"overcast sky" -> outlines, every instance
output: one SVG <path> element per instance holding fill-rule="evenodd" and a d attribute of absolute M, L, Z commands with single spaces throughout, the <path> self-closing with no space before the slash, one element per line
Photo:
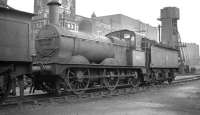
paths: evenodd
<path fill-rule="evenodd" d="M 160 9 L 167 6 L 174 6 L 180 8 L 180 19 L 178 22 L 178 28 L 183 42 L 196 43 L 200 45 L 200 35 L 199 37 L 200 31 L 199 27 L 200 25 L 200 1 L 198 0 L 76 0 L 76 13 L 83 16 L 90 17 L 93 11 L 98 16 L 114 14 L 120 14 L 118 13 L 124 14 L 135 19 L 138 19 L 142 21 L 151 25 L 156 26 L 160 23 L 157 19 L 160 15 Z M 33 6 L 34 0 L 8 0 L 8 4 L 12 7 L 22 11 L 33 12 Z"/>

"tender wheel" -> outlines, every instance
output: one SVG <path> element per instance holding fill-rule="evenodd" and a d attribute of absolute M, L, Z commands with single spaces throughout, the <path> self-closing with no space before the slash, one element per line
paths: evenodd
<path fill-rule="evenodd" d="M 171 84 L 175 78 L 175 76 L 173 72 L 170 72 L 169 75 L 169 77 L 167 81 L 168 81 L 168 84 Z"/>
<path fill-rule="evenodd" d="M 139 72 L 134 72 L 134 76 L 129 78 L 128 83 L 130 85 L 134 88 L 138 87 L 140 84 L 138 73 Z"/>
<path fill-rule="evenodd" d="M 173 80 L 174 79 L 168 79 L 168 84 L 171 84 Z"/>
<path fill-rule="evenodd" d="M 106 71 L 105 69 L 104 74 L 103 82 L 106 88 L 111 91 L 112 91 L 113 89 L 114 91 L 117 86 L 119 82 L 119 72 L 118 71 L 114 72 L 116 71 Z"/>
<path fill-rule="evenodd" d="M 11 88 L 11 79 L 9 75 L 0 75 L 0 103 L 1 103 L 6 99 L 10 92 Z"/>
<path fill-rule="evenodd" d="M 90 81 L 90 73 L 89 69 L 85 69 L 73 70 L 68 69 L 67 72 L 67 83 L 71 91 L 76 94 L 80 94 L 84 93 L 87 89 L 89 85 Z"/>
<path fill-rule="evenodd" d="M 62 94 L 61 85 L 63 85 L 63 83 L 62 79 L 58 79 L 56 82 L 56 93 L 57 95 L 61 95 Z"/>

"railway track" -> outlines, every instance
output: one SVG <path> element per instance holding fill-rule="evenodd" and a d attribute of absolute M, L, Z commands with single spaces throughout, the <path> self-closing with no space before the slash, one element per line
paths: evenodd
<path fill-rule="evenodd" d="M 171 86 L 183 84 L 187 82 L 195 81 L 196 80 L 200 80 L 200 75 L 196 75 L 193 77 L 180 79 L 173 81 L 170 85 L 166 83 L 153 85 L 144 85 L 136 88 L 132 88 L 124 86 L 119 87 L 115 90 L 114 91 L 110 91 L 102 89 L 96 92 L 88 92 L 84 94 L 79 95 L 75 95 L 71 93 L 63 93 L 63 94 L 59 96 L 53 95 L 44 94 L 34 95 L 24 96 L 23 98 L 19 97 L 9 97 L 4 103 L 0 105 L 0 109 L 1 108 L 12 106 L 22 106 L 28 104 L 39 105 L 43 103 L 74 103 L 82 101 L 91 99 L 95 99 L 109 97 L 124 95 L 132 94 L 142 92 L 147 91 L 152 89 L 169 87 Z"/>

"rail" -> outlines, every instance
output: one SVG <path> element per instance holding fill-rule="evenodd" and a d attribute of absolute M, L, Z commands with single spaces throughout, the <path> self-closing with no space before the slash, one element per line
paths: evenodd
<path fill-rule="evenodd" d="M 131 88 L 126 86 L 118 86 L 118 88 L 116 90 L 112 91 L 105 90 L 105 88 L 100 89 L 99 88 L 97 92 L 93 92 L 92 89 L 86 93 L 84 94 L 79 95 L 75 95 L 71 93 L 64 93 L 58 96 L 56 95 L 40 94 L 36 95 L 32 95 L 26 96 L 22 99 L 18 96 L 14 97 L 10 97 L 2 104 L 0 104 L 0 111 L 2 107 L 3 108 L 8 107 L 12 105 L 18 106 L 22 106 L 28 104 L 39 105 L 43 103 L 56 103 L 54 102 L 63 103 L 71 103 L 78 102 L 91 99 L 96 99 L 108 97 L 116 96 L 133 94 L 141 92 L 148 91 L 149 89 L 162 88 L 182 84 L 188 82 L 197 81 L 195 80 L 200 80 L 200 75 L 194 75 L 194 77 L 190 77 L 181 79 L 178 79 L 174 81 L 170 84 L 165 83 L 161 84 L 151 85 L 146 85 L 139 87 L 135 88 Z"/>

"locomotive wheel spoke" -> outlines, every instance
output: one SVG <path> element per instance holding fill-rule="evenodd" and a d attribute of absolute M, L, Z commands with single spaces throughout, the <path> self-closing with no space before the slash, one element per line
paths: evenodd
<path fill-rule="evenodd" d="M 169 85 L 170 84 L 171 84 L 173 80 L 172 78 L 167 80 Z"/>
<path fill-rule="evenodd" d="M 119 76 L 117 75 L 119 75 L 117 71 L 117 74 L 113 76 L 109 73 L 111 72 L 104 72 L 104 76 L 106 77 L 103 78 L 103 82 L 106 88 L 111 91 L 115 90 L 119 82 Z M 107 77 L 108 76 L 110 77 Z"/>
<path fill-rule="evenodd" d="M 85 91 L 88 87 L 90 82 L 90 77 L 89 79 L 90 73 L 91 72 L 87 69 L 88 70 L 73 70 L 75 71 L 68 69 L 67 74 L 67 83 L 71 91 L 76 94 L 81 94 L 85 92 Z"/>

